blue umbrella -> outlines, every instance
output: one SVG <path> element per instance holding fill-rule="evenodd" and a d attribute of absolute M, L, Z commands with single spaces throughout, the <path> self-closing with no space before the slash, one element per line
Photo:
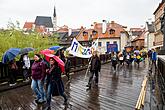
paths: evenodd
<path fill-rule="evenodd" d="M 53 46 L 48 49 L 53 50 L 55 51 L 61 48 L 61 46 Z"/>
<path fill-rule="evenodd" d="M 29 47 L 21 49 L 20 54 L 24 54 L 30 52 L 30 51 L 34 51 L 36 49 Z"/>
<path fill-rule="evenodd" d="M 2 58 L 2 63 L 6 63 L 12 60 L 20 53 L 21 49 L 17 48 L 11 48 L 5 52 Z"/>

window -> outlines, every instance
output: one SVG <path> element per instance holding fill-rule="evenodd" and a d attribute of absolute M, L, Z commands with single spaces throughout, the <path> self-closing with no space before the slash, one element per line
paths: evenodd
<path fill-rule="evenodd" d="M 102 47 L 100 46 L 102 46 L 102 42 L 98 42 L 98 46 Z"/>
<path fill-rule="evenodd" d="M 83 34 L 83 36 L 87 36 L 88 34 L 89 33 L 84 31 Z"/>
<path fill-rule="evenodd" d="M 92 33 L 94 35 L 98 34 L 97 33 L 97 31 L 93 30 Z"/>
<path fill-rule="evenodd" d="M 117 41 L 113 41 L 113 44 L 117 44 Z"/>
<path fill-rule="evenodd" d="M 115 34 L 115 30 L 114 29 L 110 29 L 109 32 L 111 34 Z"/>

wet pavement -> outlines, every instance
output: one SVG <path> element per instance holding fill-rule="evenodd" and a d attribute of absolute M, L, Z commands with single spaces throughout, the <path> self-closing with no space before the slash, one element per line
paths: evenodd
<path fill-rule="evenodd" d="M 119 67 L 116 73 L 113 70 L 110 63 L 103 65 L 102 66 L 99 78 L 99 82 L 98 87 L 93 84 L 91 89 L 89 91 L 86 86 L 88 81 L 88 76 L 85 80 L 84 78 L 85 74 L 85 70 L 74 73 L 72 76 L 71 82 L 69 83 L 65 81 L 66 78 L 64 78 L 64 81 L 66 91 L 65 91 L 69 99 L 68 104 L 69 105 L 63 105 L 63 98 L 58 96 L 59 97 L 53 97 L 52 101 L 52 105 L 51 109 L 54 110 L 133 110 L 135 107 L 141 89 L 141 85 L 144 77 L 148 72 L 148 66 L 146 65 L 142 62 L 139 67 L 136 64 L 129 67 L 125 66 L 121 67 Z M 30 87 L 30 85 L 22 87 L 0 93 L 0 110 L 33 110 L 38 109 L 38 110 L 42 109 L 42 106 L 37 106 L 34 101 L 35 96 L 32 91 Z"/>

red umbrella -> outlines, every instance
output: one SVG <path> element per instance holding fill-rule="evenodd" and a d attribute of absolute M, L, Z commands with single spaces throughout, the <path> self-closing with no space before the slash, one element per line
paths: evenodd
<path fill-rule="evenodd" d="M 54 52 L 54 50 L 46 49 L 42 50 L 39 52 L 44 55 L 47 54 L 53 54 Z"/>
<path fill-rule="evenodd" d="M 58 57 L 52 54 L 43 54 L 45 55 L 45 59 L 49 62 L 50 57 L 51 58 L 55 59 L 58 63 L 59 67 L 60 67 L 62 72 L 66 71 L 65 70 L 65 65 L 63 61 Z"/>

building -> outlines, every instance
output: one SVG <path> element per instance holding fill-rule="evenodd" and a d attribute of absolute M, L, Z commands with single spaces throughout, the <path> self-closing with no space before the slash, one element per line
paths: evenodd
<path fill-rule="evenodd" d="M 53 31 L 57 31 L 57 22 L 56 9 L 54 5 L 53 19 Z"/>
<path fill-rule="evenodd" d="M 129 36 L 130 40 L 131 41 L 132 41 L 137 37 L 141 35 L 144 30 L 141 28 L 130 28 L 129 32 L 130 38 Z"/>
<path fill-rule="evenodd" d="M 93 32 L 92 34 L 93 29 L 87 29 L 82 26 L 81 26 L 79 35 L 76 37 L 77 41 L 79 41 L 79 43 L 83 46 L 88 47 L 92 45 L 93 38 L 92 40 Z"/>
<path fill-rule="evenodd" d="M 143 31 L 140 36 L 139 34 L 135 39 L 130 42 L 132 42 L 132 46 L 137 49 L 139 49 L 139 50 L 144 48 L 144 39 L 145 31 Z"/>
<path fill-rule="evenodd" d="M 23 27 L 23 31 L 27 33 L 29 33 L 33 31 L 34 31 L 35 27 L 35 26 L 34 22 L 25 22 L 24 26 Z"/>
<path fill-rule="evenodd" d="M 162 0 L 162 1 L 156 9 L 154 13 L 153 13 L 155 17 L 155 23 L 154 21 L 155 27 L 155 33 L 154 44 L 154 48 L 158 49 L 158 51 L 163 44 L 163 35 L 160 29 L 161 29 L 161 23 L 160 19 L 163 15 L 165 4 L 165 2 Z"/>
<path fill-rule="evenodd" d="M 45 16 L 37 16 L 35 20 L 35 27 L 36 31 L 42 34 L 48 34 L 53 32 L 53 25 L 51 17 Z"/>
<path fill-rule="evenodd" d="M 152 48 L 154 48 L 154 44 L 155 34 L 155 29 L 154 22 L 149 22 L 151 23 L 147 22 L 146 21 L 146 25 L 145 28 L 146 26 L 145 30 L 144 41 L 144 47 L 148 50 Z"/>
<path fill-rule="evenodd" d="M 91 43 L 95 41 L 99 38 L 98 43 L 98 51 L 101 53 L 106 53 L 107 51 L 107 44 L 117 44 L 118 46 L 118 50 L 121 51 L 126 45 L 127 47 L 127 40 L 129 36 L 126 30 L 125 31 L 125 27 L 121 25 L 116 23 L 113 21 L 110 22 L 112 23 L 100 23 L 94 22 L 93 27 L 94 28 L 88 29 L 83 28 L 80 33 L 78 37 L 77 36 L 77 40 L 83 44 L 85 46 L 89 46 L 93 45 Z M 104 31 L 106 32 L 103 32 Z"/>
<path fill-rule="evenodd" d="M 39 33 L 43 35 L 52 35 L 54 31 L 55 32 L 57 29 L 57 19 L 55 5 L 54 8 L 53 16 L 52 18 L 48 16 L 37 16 L 34 22 L 25 22 L 24 26 L 23 27 L 24 32 L 26 32 L 26 33 L 34 31 L 34 30 Z M 53 21 L 52 19 L 53 17 Z"/>
<path fill-rule="evenodd" d="M 65 26 L 59 27 L 59 28 L 56 32 L 57 35 L 55 36 L 57 37 L 59 41 L 59 44 L 60 46 L 69 47 L 71 44 L 74 37 L 75 39 L 80 32 L 80 29 L 71 29 L 71 32 L 69 32 L 70 28 L 69 30 L 68 26 L 64 25 Z"/>

